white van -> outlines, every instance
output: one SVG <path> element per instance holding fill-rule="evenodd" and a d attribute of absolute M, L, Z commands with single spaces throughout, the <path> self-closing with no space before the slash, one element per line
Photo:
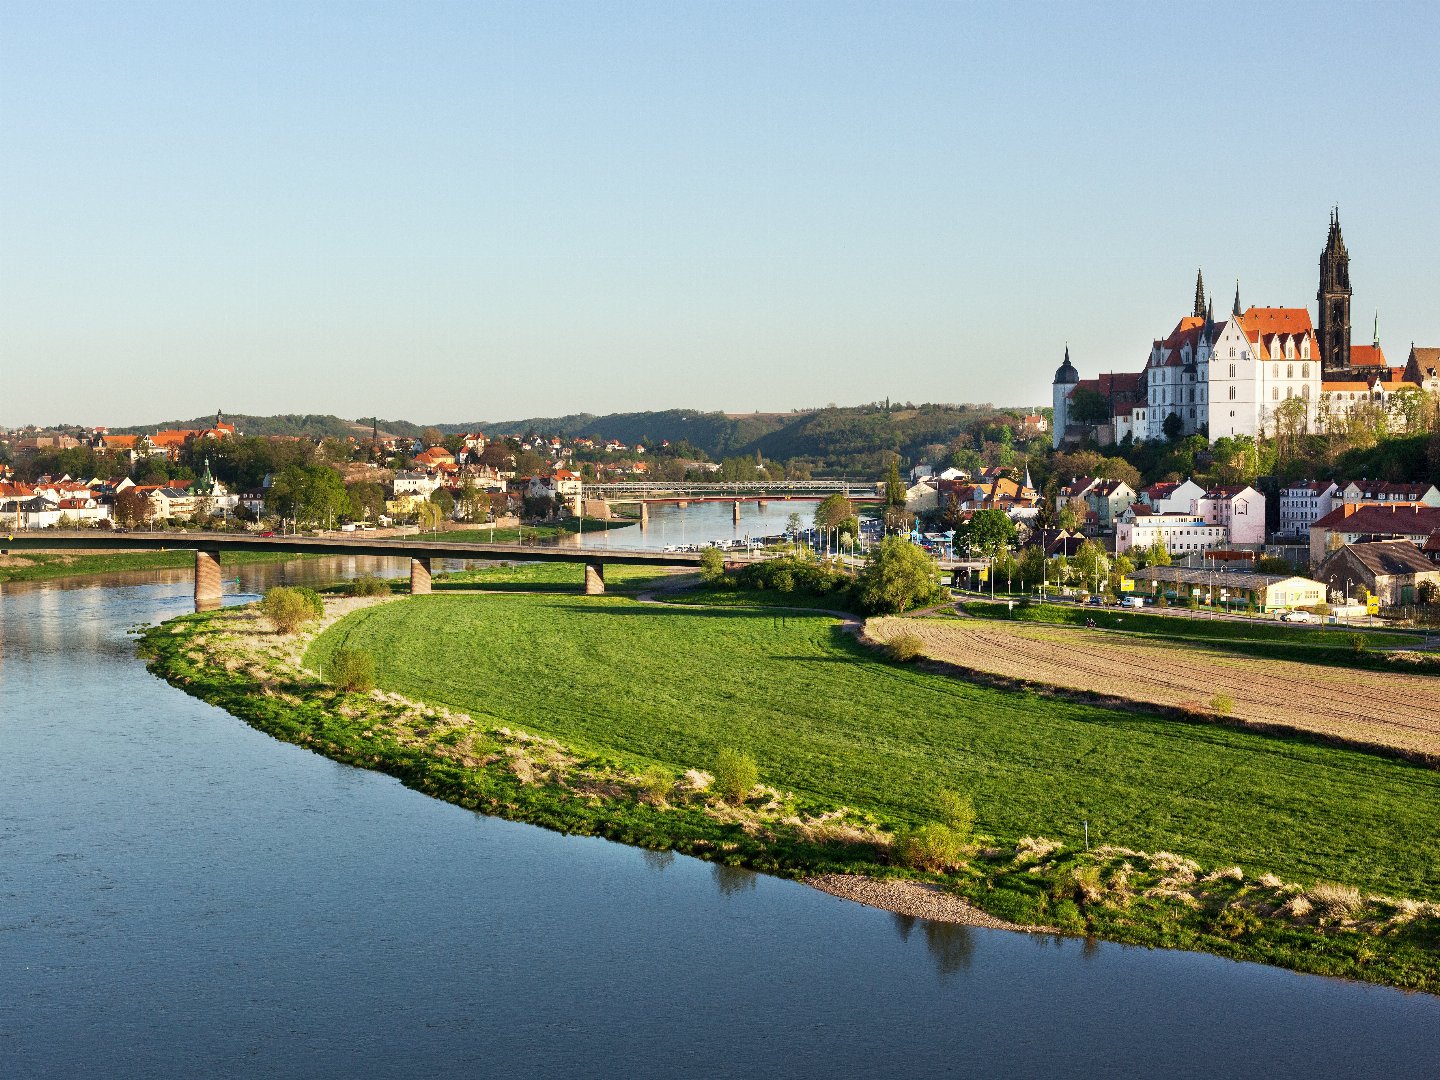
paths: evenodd
<path fill-rule="evenodd" d="M 1124 606 L 1137 609 L 1145 607 L 1145 599 L 1140 596 L 1126 596 L 1122 602 Z"/>

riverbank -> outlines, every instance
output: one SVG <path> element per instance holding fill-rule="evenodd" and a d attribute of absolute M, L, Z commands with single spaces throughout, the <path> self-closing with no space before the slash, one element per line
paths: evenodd
<path fill-rule="evenodd" d="M 984 832 L 950 874 L 923 874 L 891 862 L 895 833 L 929 817 L 926 798 L 914 796 L 886 750 L 871 745 L 853 767 L 872 789 L 846 781 L 852 767 L 820 752 L 821 770 L 808 772 L 784 761 L 784 746 L 759 742 L 722 712 L 723 736 L 756 749 L 766 783 L 737 805 L 716 797 L 704 767 L 714 757 L 682 729 L 659 733 L 663 756 L 625 716 L 625 730 L 574 727 L 561 739 L 524 715 L 501 690 L 515 683 L 506 665 L 510 617 L 526 620 L 528 671 L 555 670 L 542 646 L 558 632 L 546 613 L 585 625 L 585 612 L 602 620 L 579 630 L 587 641 L 617 643 L 656 669 L 657 692 L 638 702 L 643 713 L 661 721 L 683 709 L 674 693 L 698 697 L 709 716 L 708 686 L 695 676 L 715 663 L 695 634 L 705 623 L 723 632 L 715 640 L 753 666 L 745 641 L 772 621 L 761 612 L 674 612 L 619 600 L 541 597 L 431 597 L 388 602 L 330 601 L 324 638 L 312 649 L 316 631 L 291 639 L 272 634 L 244 608 L 186 617 L 147 631 L 144 646 L 153 671 L 275 736 L 358 766 L 387 772 L 418 790 L 482 812 L 799 878 L 835 874 L 926 883 L 1002 921 L 1143 944 L 1200 950 L 1309 971 L 1436 991 L 1440 908 L 1426 896 L 1391 899 L 1357 887 L 1293 883 L 1268 869 L 1247 871 L 1216 860 L 1208 873 L 1196 859 L 1130 845 L 1083 846 L 1038 838 L 1020 822 L 1046 824 L 1014 770 L 997 778 L 1023 812 L 1007 820 L 999 796 L 972 785 Z M 441 617 L 455 640 L 491 642 L 490 696 L 465 711 L 425 695 L 385 690 L 347 695 L 325 685 L 316 672 L 338 644 L 365 646 L 380 614 L 408 619 L 434 642 L 433 617 Z M 828 620 L 792 617 L 790 631 L 766 630 L 759 655 L 792 662 L 785 681 L 809 671 L 858 672 L 897 693 L 895 680 L 936 679 L 846 648 L 843 667 L 795 666 L 816 636 L 829 643 Z M 689 683 L 669 687 L 668 671 L 642 634 L 658 617 L 690 634 Z M 588 701 L 587 715 L 613 714 L 619 700 L 586 669 L 571 680 Z M 541 711 L 569 717 L 576 711 L 567 697 L 530 684 Z M 1374 881 L 1404 873 L 1393 852 L 1376 851 Z M 864 712 L 876 737 L 890 718 L 855 703 L 835 716 Z M 478 603 L 487 638 L 475 638 L 460 615 Z M 395 663 L 414 668 L 416 656 L 397 644 Z M 1117 793 L 1124 804 L 1142 803 L 1146 797 L 1130 788 Z M 1133 717 L 1122 722 L 1143 745 L 1146 734 Z M 426 669 L 455 670 L 432 651 Z M 794 729 L 791 702 L 780 701 L 779 711 Z M 1192 844 L 1217 856 L 1227 844 Z M 1197 795 L 1178 792 L 1172 812 Z M 774 634 L 782 634 L 785 655 L 776 658 Z M 1376 776 L 1407 766 L 1385 761 Z"/>

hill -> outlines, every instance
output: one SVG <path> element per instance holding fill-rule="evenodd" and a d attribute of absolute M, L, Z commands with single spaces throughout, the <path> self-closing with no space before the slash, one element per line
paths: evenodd
<path fill-rule="evenodd" d="M 350 421 L 331 414 L 281 414 L 266 416 L 226 413 L 223 418 L 226 422 L 235 424 L 239 431 L 249 436 L 299 436 L 315 438 L 330 437 L 339 438 L 368 436 L 373 428 L 369 419 Z M 115 434 L 148 434 L 160 429 L 175 428 L 185 429 L 208 428 L 215 422 L 213 414 L 190 419 L 165 421 L 160 423 L 111 429 Z M 404 421 L 380 420 L 378 425 L 381 436 L 417 436 L 424 430 L 423 426 Z"/>

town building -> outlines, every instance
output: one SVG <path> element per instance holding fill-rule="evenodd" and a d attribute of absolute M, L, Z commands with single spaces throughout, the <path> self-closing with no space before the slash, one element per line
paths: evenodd
<path fill-rule="evenodd" d="M 1147 595 L 1182 602 L 1193 601 L 1213 605 L 1256 609 L 1262 612 L 1315 607 L 1326 602 L 1326 585 L 1322 582 L 1299 576 L 1216 569 L 1191 568 L 1174 566 L 1152 566 L 1135 571 L 1132 577 Z"/>
<path fill-rule="evenodd" d="M 1266 500 L 1264 495 L 1254 488 L 1247 485 L 1217 487 L 1206 492 L 1196 503 L 1193 511 L 1208 523 L 1221 525 L 1226 529 L 1228 543 L 1232 546 L 1263 545 L 1266 537 Z"/>
<path fill-rule="evenodd" d="M 1374 504 L 1378 505 L 1399 504 L 1405 505 L 1418 504 L 1430 507 L 1440 507 L 1440 490 L 1433 484 L 1423 481 L 1403 482 L 1372 481 L 1363 479 L 1344 485 L 1341 501 L 1346 505 Z"/>
<path fill-rule="evenodd" d="M 1285 537 L 1308 537 L 1308 531 L 1314 523 L 1331 512 L 1341 499 L 1341 487 L 1333 481 L 1293 481 L 1281 490 L 1279 500 L 1279 525 L 1277 535 Z"/>
<path fill-rule="evenodd" d="M 1159 543 L 1170 555 L 1182 555 L 1211 550 L 1227 543 L 1228 530 L 1225 526 L 1208 522 L 1197 513 L 1157 513 L 1142 504 L 1137 503 L 1124 512 L 1117 521 L 1115 549 L 1117 553 L 1148 549 Z"/>
<path fill-rule="evenodd" d="M 1440 567 L 1431 562 L 1414 543 L 1403 538 L 1350 544 L 1331 553 L 1320 566 L 1316 576 L 1326 583 L 1336 598 L 1358 596 L 1361 589 L 1378 599 L 1381 607 L 1411 606 L 1417 603 L 1421 586 L 1427 582 L 1440 589 Z"/>
<path fill-rule="evenodd" d="M 1151 485 L 1140 492 L 1140 499 L 1153 510 L 1159 513 L 1193 513 L 1197 502 L 1205 493 L 1205 489 L 1191 479 L 1181 482 L 1162 482 Z"/>

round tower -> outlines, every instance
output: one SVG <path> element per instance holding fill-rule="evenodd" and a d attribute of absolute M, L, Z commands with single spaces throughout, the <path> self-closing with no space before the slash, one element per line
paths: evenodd
<path fill-rule="evenodd" d="M 1067 344 L 1062 365 L 1057 369 L 1053 382 L 1052 403 L 1053 407 L 1052 430 L 1052 448 L 1059 449 L 1068 424 L 1069 397 L 1079 380 L 1078 372 L 1071 362 Z"/>

